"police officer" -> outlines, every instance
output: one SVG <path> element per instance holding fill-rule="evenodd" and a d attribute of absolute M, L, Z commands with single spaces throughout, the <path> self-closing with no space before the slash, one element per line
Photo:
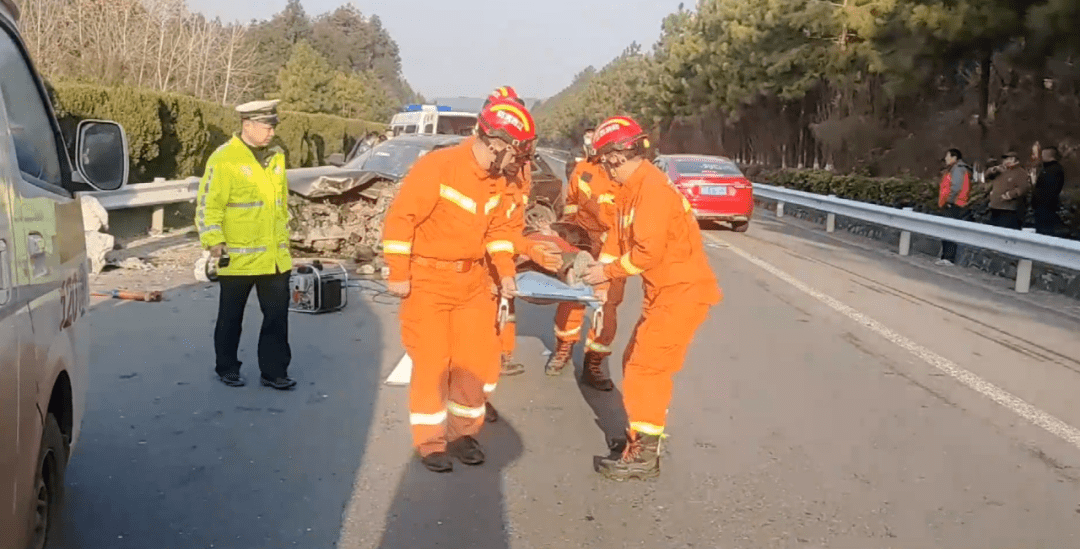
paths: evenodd
<path fill-rule="evenodd" d="M 256 289 L 263 317 L 258 346 L 258 356 L 262 385 L 288 391 L 297 384 L 286 375 L 291 356 L 288 338 L 289 279 L 292 266 L 289 243 L 285 158 L 281 148 L 270 145 L 278 123 L 277 100 L 248 102 L 236 108 L 241 120 L 241 131 L 214 152 L 208 160 L 197 196 L 196 222 L 201 242 L 219 266 L 220 300 L 215 332 L 216 372 L 222 382 L 231 387 L 243 386 L 245 382 L 239 373 L 241 364 L 237 356 L 244 310 L 252 288 Z"/>

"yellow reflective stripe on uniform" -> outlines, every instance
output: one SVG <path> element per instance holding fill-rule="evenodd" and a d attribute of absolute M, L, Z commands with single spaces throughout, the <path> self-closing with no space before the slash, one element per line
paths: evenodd
<path fill-rule="evenodd" d="M 581 178 L 579 176 L 578 183 L 578 187 L 585 196 L 591 198 L 591 186 Z"/>
<path fill-rule="evenodd" d="M 418 425 L 437 426 L 443 424 L 447 418 L 447 411 L 445 410 L 433 414 L 413 413 L 410 414 L 410 425 Z"/>
<path fill-rule="evenodd" d="M 516 315 L 512 314 L 507 316 L 506 317 L 506 323 L 516 323 Z"/>
<path fill-rule="evenodd" d="M 264 247 L 242 248 L 235 248 L 229 247 L 228 250 L 229 253 L 242 254 L 250 254 L 266 252 L 268 248 Z"/>
<path fill-rule="evenodd" d="M 383 250 L 385 254 L 411 255 L 411 242 L 401 241 L 385 240 L 383 243 Z"/>
<path fill-rule="evenodd" d="M 515 202 L 511 204 L 512 205 L 508 209 L 506 215 L 509 219 L 516 210 L 518 206 L 516 202 Z"/>
<path fill-rule="evenodd" d="M 631 422 L 630 426 L 632 430 L 641 433 L 654 436 L 662 436 L 664 432 L 664 426 L 659 426 L 644 422 Z"/>
<path fill-rule="evenodd" d="M 589 338 L 586 343 L 587 347 L 592 350 L 601 353 L 610 353 L 612 352 L 611 348 L 605 345 L 600 344 L 596 342 Z"/>
<path fill-rule="evenodd" d="M 485 407 L 481 406 L 476 408 L 468 407 L 451 401 L 448 404 L 448 409 L 451 414 L 458 417 L 477 419 L 483 417 L 486 411 Z"/>
<path fill-rule="evenodd" d="M 603 232 L 600 238 L 600 239 L 602 243 L 606 243 L 606 242 L 608 238 L 608 232 Z"/>
<path fill-rule="evenodd" d="M 613 193 L 605 193 L 598 196 L 596 200 L 597 204 L 609 204 L 614 205 L 615 197 Z"/>
<path fill-rule="evenodd" d="M 682 201 L 684 209 L 684 212 L 689 212 L 691 209 L 691 205 L 689 201 L 684 197 L 683 196 Z"/>
<path fill-rule="evenodd" d="M 207 197 L 210 193 L 213 182 L 214 167 L 211 167 L 208 172 L 207 179 L 204 191 L 200 197 L 197 206 L 197 214 L 196 218 L 198 230 L 200 234 L 213 230 L 222 230 L 219 225 L 215 225 L 208 227 L 205 224 L 207 201 Z"/>
<path fill-rule="evenodd" d="M 563 210 L 564 215 L 569 215 L 577 213 L 579 210 L 579 205 L 565 205 Z"/>
<path fill-rule="evenodd" d="M 221 226 L 219 225 L 211 225 L 206 227 L 205 227 L 199 232 L 206 232 L 215 230 L 219 231 L 223 230 Z"/>
<path fill-rule="evenodd" d="M 644 269 L 640 269 L 631 262 L 629 253 L 622 255 L 619 261 L 623 269 L 627 271 L 630 275 L 634 275 L 642 273 Z"/>
<path fill-rule="evenodd" d="M 265 203 L 262 201 L 255 201 L 257 202 L 237 203 L 228 203 L 226 207 L 235 208 L 255 208 L 262 207 Z"/>
<path fill-rule="evenodd" d="M 455 204 L 469 212 L 475 214 L 477 213 L 477 207 L 474 200 L 466 196 L 457 190 L 447 185 L 440 185 L 440 196 Z"/>
<path fill-rule="evenodd" d="M 567 330 L 563 331 L 556 328 L 554 331 L 556 336 L 565 338 L 575 336 L 581 332 L 581 327 L 579 327 L 571 330 Z"/>
<path fill-rule="evenodd" d="M 623 216 L 622 220 L 624 228 L 629 226 L 633 223 L 635 215 L 635 210 L 631 209 L 629 213 Z"/>
<path fill-rule="evenodd" d="M 485 394 L 489 394 L 493 393 L 497 386 L 497 384 L 495 383 L 484 384 L 483 390 Z"/>
<path fill-rule="evenodd" d="M 486 246 L 487 251 L 491 254 L 502 252 L 510 253 L 514 252 L 513 244 L 510 241 L 502 240 L 489 242 Z"/>
<path fill-rule="evenodd" d="M 497 195 L 490 198 L 487 202 L 485 206 L 485 214 L 488 214 L 498 206 L 500 201 L 500 196 Z"/>
<path fill-rule="evenodd" d="M 607 253 L 602 253 L 599 257 L 599 262 L 602 264 L 609 264 L 613 263 L 619 259 L 618 257 Z"/>

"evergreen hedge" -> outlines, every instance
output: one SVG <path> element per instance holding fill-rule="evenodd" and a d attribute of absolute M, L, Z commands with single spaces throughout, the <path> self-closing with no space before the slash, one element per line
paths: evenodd
<path fill-rule="evenodd" d="M 52 101 L 66 138 L 73 141 L 77 124 L 83 119 L 102 119 L 114 121 L 122 125 L 127 136 L 131 158 L 131 182 L 146 182 L 161 177 L 169 180 L 201 175 L 209 155 L 239 129 L 239 120 L 234 108 L 181 95 L 127 87 L 107 87 L 57 82 L 51 86 Z M 318 114 L 299 113 L 282 111 L 274 140 L 285 150 L 288 168 L 324 165 L 327 157 L 333 153 L 346 152 L 367 132 L 384 130 L 385 124 Z"/>

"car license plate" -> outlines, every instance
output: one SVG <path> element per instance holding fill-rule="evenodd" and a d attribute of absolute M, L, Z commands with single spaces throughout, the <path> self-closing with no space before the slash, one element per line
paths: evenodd
<path fill-rule="evenodd" d="M 728 194 L 728 186 L 722 185 L 711 185 L 701 187 L 703 195 L 716 196 L 724 196 Z"/>

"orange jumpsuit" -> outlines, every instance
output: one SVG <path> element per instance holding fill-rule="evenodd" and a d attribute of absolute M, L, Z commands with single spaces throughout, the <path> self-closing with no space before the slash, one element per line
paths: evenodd
<path fill-rule="evenodd" d="M 402 341 L 413 362 L 409 404 L 414 445 L 422 456 L 446 450 L 447 443 L 463 436 L 476 436 L 484 421 L 486 394 L 494 390 L 493 379 L 498 379 L 499 347 L 494 328 L 497 314 L 485 259 L 485 251 L 501 277 L 514 275 L 513 248 L 505 220 L 497 216 L 506 186 L 505 178 L 489 178 L 472 155 L 473 137 L 458 145 L 421 156 L 402 180 L 399 192 L 386 214 L 383 245 L 391 282 L 411 281 L 411 290 L 400 308 Z"/>
<path fill-rule="evenodd" d="M 682 368 L 687 350 L 695 332 L 707 318 L 709 307 L 722 301 L 722 293 L 707 260 L 700 231 L 689 204 L 658 167 L 644 161 L 623 186 L 616 200 L 618 221 L 604 244 L 600 259 L 608 278 L 614 280 L 642 274 L 644 297 L 642 314 L 624 356 L 624 402 L 631 428 L 639 433 L 662 436 L 672 392 L 674 374 Z"/>
<path fill-rule="evenodd" d="M 615 226 L 616 212 L 615 196 L 619 186 L 606 176 L 598 165 L 587 161 L 577 163 L 569 179 L 564 210 L 564 221 L 583 227 L 588 233 L 595 249 L 589 250 L 596 258 L 607 232 Z M 612 352 L 610 346 L 617 332 L 617 308 L 623 300 L 625 279 L 611 280 L 608 290 L 608 297 L 603 306 L 603 317 L 602 326 L 591 326 L 586 343 L 586 349 L 605 357 Z M 581 330 L 585 313 L 585 305 L 565 302 L 558 305 L 555 320 L 555 335 L 560 342 L 573 344 L 580 340 Z"/>
<path fill-rule="evenodd" d="M 506 187 L 505 199 L 500 213 L 505 217 L 508 228 L 511 233 L 510 238 L 516 255 L 527 255 L 530 247 L 536 244 L 523 236 L 524 227 L 524 213 L 531 190 L 531 162 L 526 162 L 516 181 L 510 182 Z M 516 348 L 516 315 L 515 300 L 510 300 L 509 317 L 500 334 L 502 355 L 511 356 Z"/>

